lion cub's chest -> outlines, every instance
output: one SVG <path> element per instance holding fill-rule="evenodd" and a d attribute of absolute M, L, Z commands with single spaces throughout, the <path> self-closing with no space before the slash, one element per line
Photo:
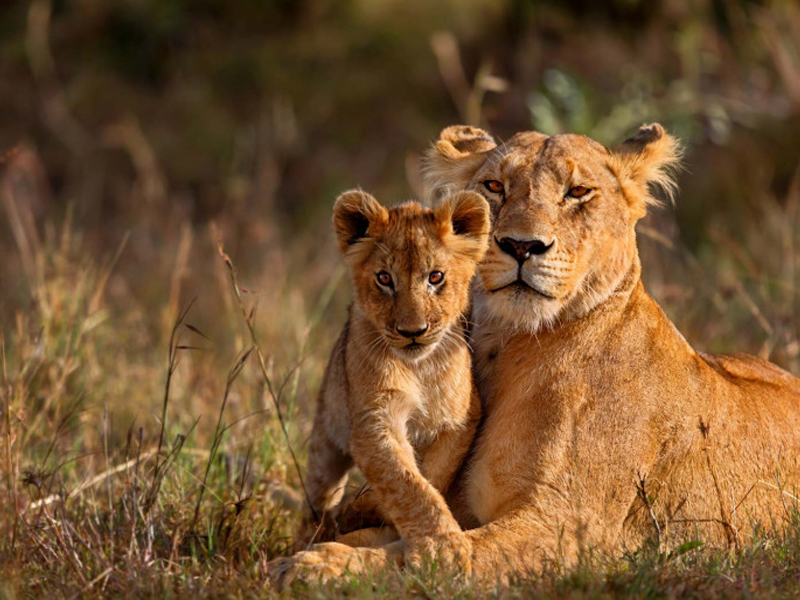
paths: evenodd
<path fill-rule="evenodd" d="M 464 346 L 448 353 L 446 359 L 435 360 L 423 365 L 416 365 L 413 373 L 416 384 L 408 391 L 412 403 L 406 417 L 405 426 L 407 438 L 414 448 L 422 449 L 428 446 L 441 431 L 461 427 L 468 417 L 472 391 L 471 364 L 468 349 Z"/>

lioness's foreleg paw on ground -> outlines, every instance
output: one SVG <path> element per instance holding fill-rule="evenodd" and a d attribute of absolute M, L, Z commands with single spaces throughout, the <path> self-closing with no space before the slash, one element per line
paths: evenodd
<path fill-rule="evenodd" d="M 343 578 L 346 573 L 361 575 L 381 569 L 391 564 L 397 564 L 397 558 L 382 548 L 355 548 L 334 542 L 313 545 L 310 550 L 296 553 L 292 556 L 275 559 L 268 564 L 268 577 L 278 589 L 284 589 L 295 583 L 314 584 L 322 584 Z"/>

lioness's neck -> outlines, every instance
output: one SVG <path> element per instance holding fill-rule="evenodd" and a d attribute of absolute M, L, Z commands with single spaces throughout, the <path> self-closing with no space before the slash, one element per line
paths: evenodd
<path fill-rule="evenodd" d="M 541 355 L 543 368 L 551 364 L 555 356 L 565 353 L 572 355 L 586 355 L 601 351 L 606 337 L 625 319 L 637 318 L 631 308 L 635 304 L 642 302 L 653 305 L 653 310 L 661 312 L 645 291 L 641 283 L 641 265 L 637 254 L 633 259 L 613 290 L 604 300 L 579 317 L 557 321 L 554 325 L 533 331 L 523 328 L 510 327 L 507 322 L 493 317 L 481 303 L 481 294 L 475 294 L 475 328 L 472 336 L 478 373 L 482 364 L 488 365 L 494 356 L 512 341 L 530 340 L 524 343 Z"/>

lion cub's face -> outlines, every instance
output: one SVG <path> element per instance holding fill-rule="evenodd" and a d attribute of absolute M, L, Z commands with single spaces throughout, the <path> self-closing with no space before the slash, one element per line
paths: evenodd
<path fill-rule="evenodd" d="M 356 309 L 373 323 L 377 331 L 376 338 L 363 340 L 363 344 L 388 345 L 400 358 L 416 360 L 430 353 L 437 344 L 453 334 L 450 330 L 468 305 L 469 285 L 477 264 L 485 253 L 489 229 L 489 207 L 485 199 L 477 193 L 462 192 L 444 200 L 433 210 L 410 201 L 387 210 L 369 194 L 356 190 L 343 193 L 336 201 L 333 220 L 340 248 L 349 267 L 356 297 Z"/>
<path fill-rule="evenodd" d="M 586 136 L 568 134 L 550 137 L 536 132 L 519 133 L 498 147 L 487 133 L 471 127 L 451 127 L 444 130 L 429 156 L 429 178 L 436 184 L 472 190 L 484 195 L 491 205 L 493 228 L 488 252 L 478 271 L 483 290 L 482 303 L 490 315 L 534 331 L 542 327 L 581 316 L 608 298 L 629 270 L 636 255 L 634 225 L 654 200 L 647 191 L 648 182 L 671 186 L 665 169 L 677 162 L 677 143 L 658 125 L 641 128 L 638 135 L 613 152 Z"/>

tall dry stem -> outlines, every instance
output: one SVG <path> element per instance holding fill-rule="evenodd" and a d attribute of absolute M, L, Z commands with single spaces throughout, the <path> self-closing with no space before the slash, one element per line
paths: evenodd
<path fill-rule="evenodd" d="M 224 251 L 221 243 L 218 243 L 218 251 L 224 263 L 228 269 L 232 288 L 237 303 L 249 332 L 252 344 L 256 351 L 262 376 L 273 403 L 277 418 L 289 453 L 296 472 L 308 506 L 311 506 L 310 497 L 308 493 L 297 457 L 290 440 L 285 420 L 281 410 L 280 401 L 282 388 L 276 393 L 267 369 L 262 348 L 258 340 L 254 325 L 254 311 L 248 313 L 243 301 L 235 267 L 230 259 Z M 315 521 L 318 516 L 314 514 Z"/>

